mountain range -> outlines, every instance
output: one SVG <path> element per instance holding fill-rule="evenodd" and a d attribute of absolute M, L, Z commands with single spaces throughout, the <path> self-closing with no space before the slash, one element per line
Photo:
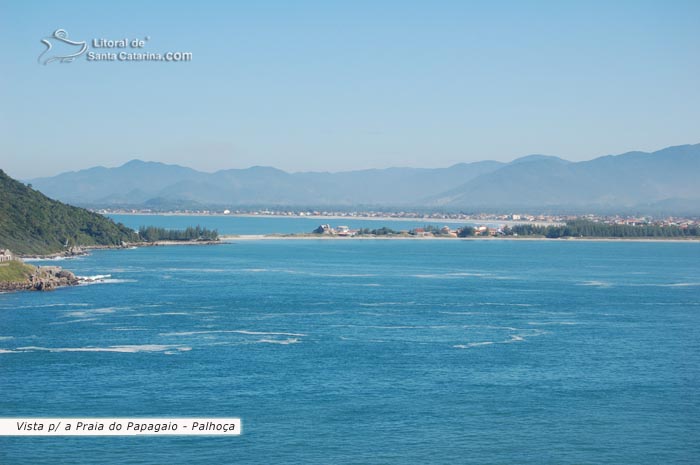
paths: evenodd
<path fill-rule="evenodd" d="M 669 147 L 652 153 L 636 152 L 605 156 L 582 162 L 571 162 L 555 156 L 531 155 L 506 163 L 491 161 L 458 164 L 445 168 L 393 168 L 335 172 L 306 172 L 290 173 L 274 168 L 257 166 L 246 169 L 231 169 L 208 173 L 181 166 L 135 160 L 115 168 L 98 167 L 29 180 L 33 187 L 51 197 L 76 205 L 105 208 L 125 207 L 163 210 L 202 208 L 260 207 L 341 208 L 366 207 L 436 209 L 448 211 L 493 211 L 522 209 L 543 211 L 619 213 L 626 211 L 675 214 L 699 214 L 700 207 L 700 144 Z"/>

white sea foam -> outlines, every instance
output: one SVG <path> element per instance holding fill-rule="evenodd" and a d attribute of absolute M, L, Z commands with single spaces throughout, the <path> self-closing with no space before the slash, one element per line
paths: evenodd
<path fill-rule="evenodd" d="M 515 307 L 532 307 L 535 305 L 533 304 L 523 303 L 519 303 L 497 302 L 479 302 L 481 303 L 476 303 L 475 306 L 492 306 Z"/>
<path fill-rule="evenodd" d="M 508 279 L 506 280 L 518 279 L 510 276 L 496 276 L 492 273 L 480 272 L 451 272 L 447 273 L 427 273 L 413 274 L 408 276 L 417 278 L 426 279 L 457 279 L 463 277 L 474 277 L 478 278 L 499 279 Z"/>
<path fill-rule="evenodd" d="M 144 314 L 142 315 L 151 316 L 168 316 L 187 315 L 191 315 L 191 313 L 187 312 L 157 312 L 159 313 L 154 313 Z"/>
<path fill-rule="evenodd" d="M 256 343 L 266 343 L 271 344 L 286 345 L 300 343 L 301 341 L 297 338 L 290 338 L 282 340 L 272 339 L 261 339 L 254 342 Z"/>
<path fill-rule="evenodd" d="M 420 326 L 404 325 L 358 325 L 358 327 L 362 327 L 372 329 L 396 329 L 401 330 L 406 329 L 410 329 L 429 328 L 427 327 Z"/>
<path fill-rule="evenodd" d="M 301 333 L 279 332 L 264 332 L 260 331 L 240 330 L 225 330 L 222 332 L 229 332 L 250 335 L 274 335 L 289 336 L 304 337 L 308 335 Z"/>
<path fill-rule="evenodd" d="M 79 285 L 83 286 L 101 284 L 109 284 L 128 283 L 132 283 L 137 282 L 137 280 L 131 279 L 107 278 L 100 278 L 102 279 L 88 280 L 84 280 L 79 283 Z M 109 276 L 108 274 L 104 276 Z"/>
<path fill-rule="evenodd" d="M 661 287 L 665 288 L 688 287 L 695 287 L 700 286 L 700 282 L 678 282 L 676 283 L 624 283 L 620 284 L 621 286 L 636 287 Z"/>
<path fill-rule="evenodd" d="M 0 354 L 15 353 L 19 352 L 15 350 L 4 349 L 0 349 Z"/>
<path fill-rule="evenodd" d="M 140 345 L 118 345 L 103 347 L 85 346 L 87 347 L 73 347 L 51 348 L 34 346 L 20 347 L 15 350 L 19 352 L 45 351 L 52 352 L 110 352 L 127 353 L 150 352 L 161 352 L 169 350 L 186 351 L 190 351 L 192 347 L 171 345 L 146 344 Z"/>
<path fill-rule="evenodd" d="M 408 275 L 415 278 L 426 279 L 454 279 L 455 277 L 442 274 L 415 274 L 411 275 Z"/>
<path fill-rule="evenodd" d="M 461 326 L 451 325 L 369 325 L 347 324 L 332 324 L 328 327 L 351 328 L 376 329 L 403 330 L 420 329 L 439 329 L 458 328 Z"/>
<path fill-rule="evenodd" d="M 578 283 L 578 285 L 583 286 L 587 286 L 605 288 L 610 287 L 613 285 L 611 283 L 603 281 L 595 280 L 588 280 L 590 281 L 586 281 Z"/>
<path fill-rule="evenodd" d="M 49 323 L 51 325 L 60 325 L 78 323 L 93 321 L 97 321 L 97 318 L 80 318 L 76 319 Z"/>
<path fill-rule="evenodd" d="M 451 307 L 482 307 L 486 306 L 507 307 L 533 307 L 537 304 L 521 303 L 495 302 L 463 302 L 451 303 L 415 303 L 416 306 Z"/>
<path fill-rule="evenodd" d="M 308 274 L 315 276 L 324 277 L 376 277 L 376 274 L 354 273 L 321 273 L 313 272 Z"/>
<path fill-rule="evenodd" d="M 339 311 L 329 311 L 327 312 L 289 312 L 273 313 L 264 315 L 268 317 L 287 316 L 319 316 L 334 315 L 340 313 Z"/>
<path fill-rule="evenodd" d="M 209 334 L 219 334 L 232 333 L 248 335 L 278 336 L 306 337 L 308 335 L 301 333 L 279 332 L 265 332 L 261 331 L 239 330 L 205 330 L 201 331 L 188 331 L 182 332 L 160 333 L 159 336 L 187 336 Z"/>
<path fill-rule="evenodd" d="M 693 287 L 700 286 L 700 282 L 679 282 L 681 283 L 661 284 L 657 286 L 664 287 Z"/>
<path fill-rule="evenodd" d="M 400 302 L 390 301 L 388 302 L 364 303 L 361 303 L 358 305 L 366 307 L 377 307 L 388 306 L 409 305 L 413 305 L 416 303 L 412 301 L 406 302 Z"/>
<path fill-rule="evenodd" d="M 453 347 L 463 349 L 481 346 L 483 345 L 504 344 L 509 344 L 521 342 L 526 342 L 526 338 L 535 337 L 547 334 L 547 331 L 539 329 L 534 329 L 530 328 L 522 329 L 506 326 L 478 325 L 472 325 L 469 327 L 478 328 L 495 329 L 504 330 L 511 332 L 515 332 L 515 334 L 510 334 L 508 338 L 503 340 L 478 342 L 454 345 Z"/>
<path fill-rule="evenodd" d="M 68 317 L 84 317 L 93 316 L 101 314 L 106 314 L 113 313 L 118 310 L 123 308 L 116 307 L 106 307 L 102 308 L 90 309 L 83 310 L 66 312 L 63 316 Z M 124 307 L 125 308 L 129 307 Z"/>
<path fill-rule="evenodd" d="M 273 273 L 296 274 L 306 275 L 318 277 L 373 277 L 377 276 L 376 274 L 362 273 L 323 273 L 315 271 L 311 271 L 288 269 L 253 268 L 245 268 L 240 271 L 251 273 Z"/>
<path fill-rule="evenodd" d="M 453 345 L 452 348 L 465 349 L 477 347 L 486 346 L 497 344 L 507 344 L 519 342 L 524 342 L 525 338 L 519 335 L 512 335 L 509 339 L 505 340 L 497 341 L 486 341 L 469 343 L 465 344 L 461 344 Z"/>
<path fill-rule="evenodd" d="M 99 275 L 85 276 L 77 276 L 77 278 L 82 280 L 89 281 L 101 281 L 111 277 L 111 274 L 107 274 L 101 275 L 103 274 L 97 274 Z"/>
<path fill-rule="evenodd" d="M 110 331 L 128 331 L 126 332 L 133 331 L 149 331 L 152 329 L 137 327 L 117 327 L 115 328 L 110 328 Z"/>
<path fill-rule="evenodd" d="M 61 307 L 65 306 L 69 307 L 88 306 L 91 304 L 83 303 L 51 303 L 53 304 L 30 305 L 16 306 L 12 307 L 16 309 L 37 308 L 42 308 Z"/>
<path fill-rule="evenodd" d="M 569 321 L 549 321 L 547 322 L 529 322 L 526 324 L 530 325 L 537 326 L 560 325 L 577 325 L 581 323 Z"/>
<path fill-rule="evenodd" d="M 469 329 L 475 328 L 480 329 L 494 329 L 498 330 L 515 331 L 519 331 L 519 329 L 514 327 L 507 326 L 487 325 L 463 325 L 462 328 Z"/>
<path fill-rule="evenodd" d="M 64 316 L 69 317 L 85 317 L 89 314 L 88 313 L 87 311 L 75 311 L 73 312 L 69 312 L 64 315 Z"/>
<path fill-rule="evenodd" d="M 464 344 L 461 344 L 453 345 L 454 348 L 465 349 L 482 346 L 492 345 L 495 343 L 492 341 L 484 341 L 482 342 L 476 342 Z"/>
<path fill-rule="evenodd" d="M 484 315 L 488 313 L 484 312 L 457 312 L 443 311 L 437 312 L 441 314 L 452 315 Z"/>
<path fill-rule="evenodd" d="M 180 272 L 182 271 L 187 272 L 210 273 L 223 273 L 228 272 L 232 273 L 236 271 L 232 269 L 212 268 L 202 268 L 180 267 L 167 267 L 160 270 L 167 272 Z"/>

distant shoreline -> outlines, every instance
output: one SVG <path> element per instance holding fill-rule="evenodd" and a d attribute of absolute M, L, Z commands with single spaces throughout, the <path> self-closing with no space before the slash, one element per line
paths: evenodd
<path fill-rule="evenodd" d="M 271 241 L 275 240 L 292 241 L 316 240 L 321 241 L 368 241 L 373 240 L 384 241 L 388 240 L 431 241 L 545 241 L 567 242 L 571 241 L 582 242 L 631 242 L 700 243 L 700 237 L 678 238 L 649 237 L 631 238 L 597 237 L 577 237 L 553 238 L 526 236 L 501 236 L 497 237 L 489 236 L 452 237 L 438 236 L 384 235 L 374 236 L 370 235 L 356 236 L 318 235 L 310 233 L 290 234 L 264 234 L 220 235 L 218 240 L 212 241 L 162 241 L 135 243 L 131 243 L 121 246 L 107 246 L 103 245 L 81 246 L 81 253 L 67 252 L 60 252 L 42 255 L 38 254 L 32 254 L 17 256 L 23 261 L 31 262 L 36 261 L 65 260 L 88 255 L 91 250 L 107 250 L 134 249 L 144 247 L 193 246 L 221 245 L 240 241 Z"/>
<path fill-rule="evenodd" d="M 373 216 L 311 215 L 284 215 L 262 214 L 249 214 L 199 213 L 155 212 L 150 213 L 142 212 L 125 212 L 119 213 L 111 212 L 104 215 L 158 216 L 179 216 L 212 217 L 247 218 L 312 219 L 318 220 L 375 221 L 418 222 L 443 223 L 464 224 L 494 224 L 513 225 L 528 224 L 545 226 L 552 225 L 560 225 L 564 222 L 548 221 L 509 220 L 493 219 L 469 218 L 461 219 L 457 218 L 409 217 Z"/>
<path fill-rule="evenodd" d="M 514 237 L 510 236 L 506 237 L 462 237 L 418 236 L 357 236 L 353 237 L 325 235 L 309 235 L 305 234 L 293 235 L 280 235 L 270 234 L 268 235 L 223 235 L 219 236 L 220 242 L 253 241 L 282 240 L 345 240 L 349 241 L 358 240 L 412 240 L 421 241 L 425 240 L 454 241 L 545 241 L 567 242 L 569 241 L 600 242 L 673 242 L 682 243 L 691 242 L 700 243 L 700 238 L 690 238 L 686 239 L 670 238 L 604 238 L 582 237 L 553 238 L 539 237 L 530 237 L 526 236 Z"/>
<path fill-rule="evenodd" d="M 78 246 L 79 251 L 70 251 L 58 252 L 47 254 L 32 254 L 18 255 L 24 261 L 61 260 L 75 258 L 82 256 L 88 255 L 91 250 L 108 250 L 133 249 L 143 247 L 176 246 L 190 246 L 219 245 L 225 242 L 221 240 L 193 241 L 160 240 L 152 242 L 143 242 L 127 243 L 123 245 L 94 245 Z"/>

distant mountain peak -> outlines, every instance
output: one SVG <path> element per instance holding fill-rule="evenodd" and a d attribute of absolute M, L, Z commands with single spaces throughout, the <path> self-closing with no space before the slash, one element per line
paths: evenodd
<path fill-rule="evenodd" d="M 168 164 L 164 163 L 155 161 L 146 161 L 138 159 L 133 159 L 118 167 L 121 168 L 140 168 L 144 166 L 178 166 L 180 165 Z"/>
<path fill-rule="evenodd" d="M 258 165 L 254 165 L 246 169 L 250 171 L 269 172 L 282 172 L 286 173 L 286 172 L 280 169 L 274 167 L 268 166 Z"/>
<path fill-rule="evenodd" d="M 147 162 L 139 159 L 132 159 L 122 165 L 123 166 L 136 166 L 144 164 L 148 163 Z"/>
<path fill-rule="evenodd" d="M 556 156 L 547 155 L 539 154 L 532 154 L 515 159 L 509 164 L 527 163 L 531 162 L 548 161 L 563 163 L 567 164 L 572 162 Z"/>

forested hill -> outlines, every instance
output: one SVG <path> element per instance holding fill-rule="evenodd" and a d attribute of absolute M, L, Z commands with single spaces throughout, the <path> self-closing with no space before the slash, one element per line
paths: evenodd
<path fill-rule="evenodd" d="M 17 254 L 45 254 L 59 252 L 70 246 L 103 245 L 118 245 L 123 242 L 136 241 L 137 237 L 134 231 L 103 216 L 81 208 L 73 207 L 51 199 L 39 192 L 13 179 L 0 170 L 0 249 L 7 248 Z"/>

